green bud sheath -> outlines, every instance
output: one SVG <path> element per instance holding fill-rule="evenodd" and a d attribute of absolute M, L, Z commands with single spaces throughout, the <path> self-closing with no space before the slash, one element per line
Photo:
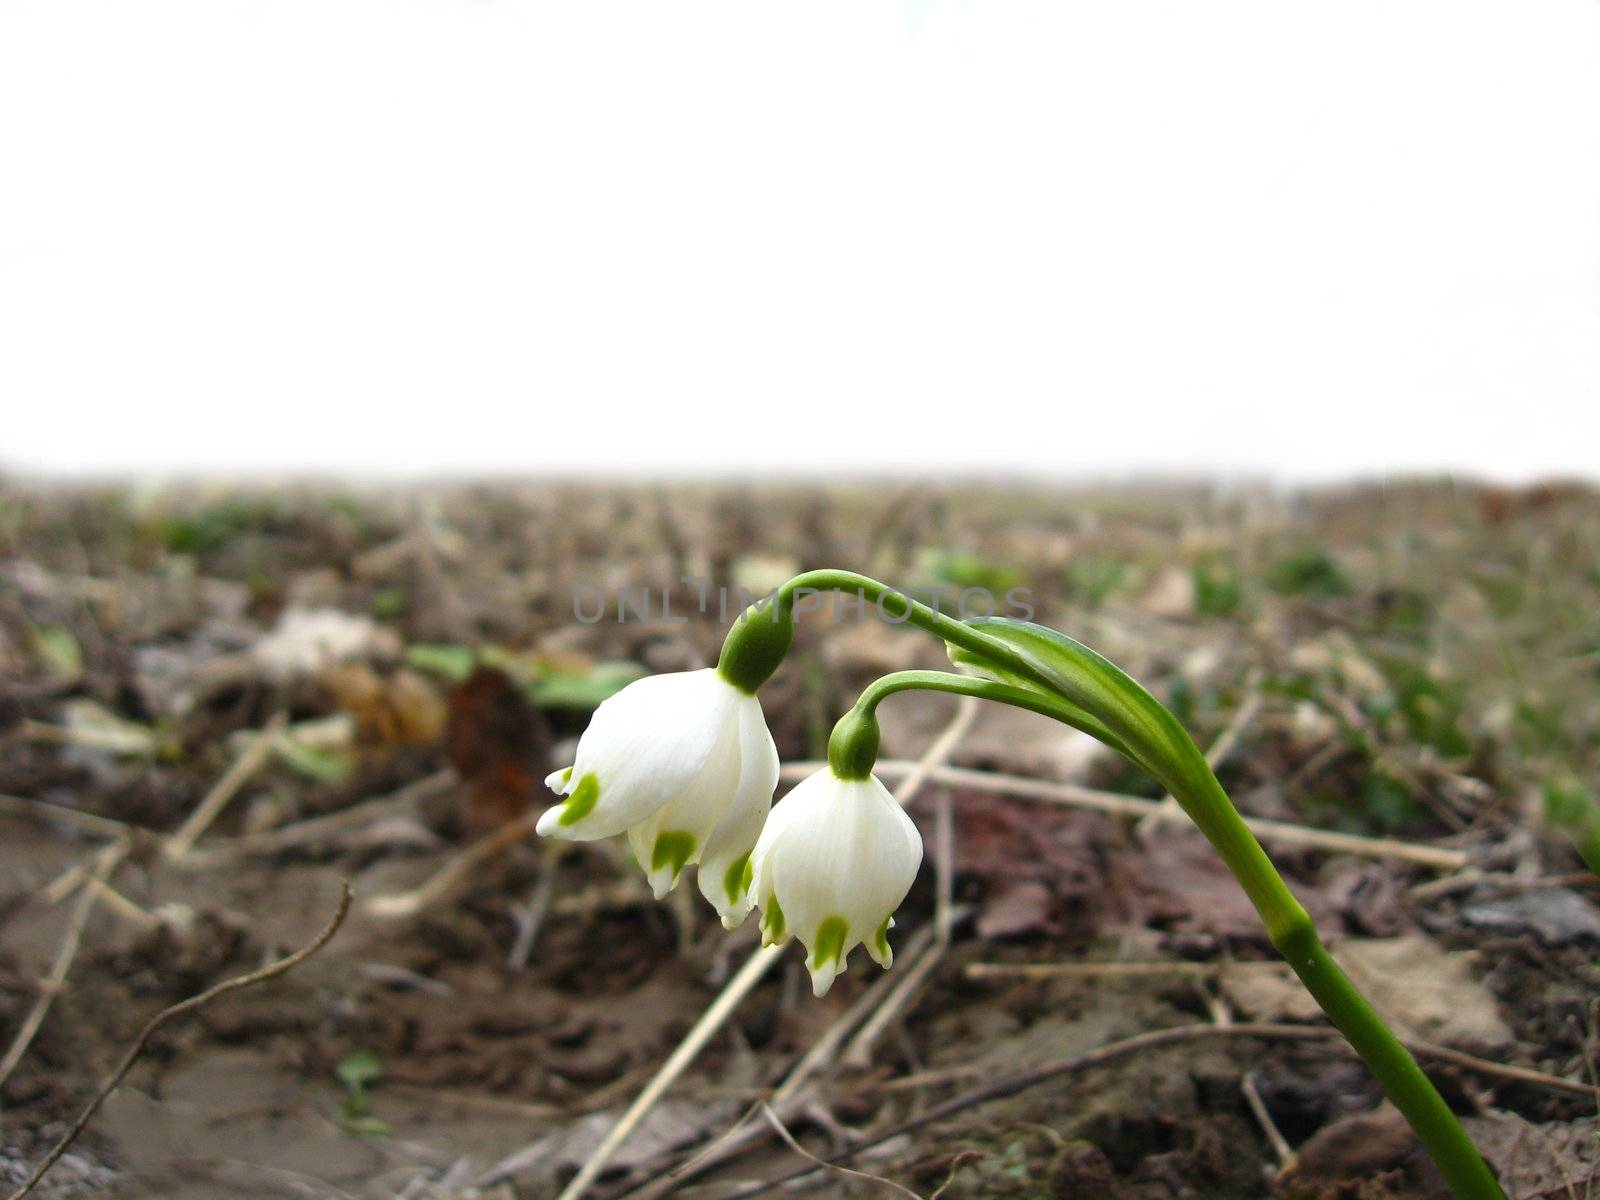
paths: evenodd
<path fill-rule="evenodd" d="M 858 705 L 836 723 L 830 736 L 828 748 L 829 765 L 837 779 L 860 780 L 869 778 L 877 760 L 880 742 L 879 726 L 874 711 Z"/>
<path fill-rule="evenodd" d="M 718 673 L 733 686 L 748 694 L 754 694 L 775 672 L 790 648 L 794 637 L 793 598 L 781 596 L 774 600 L 751 605 L 735 622 L 726 637 L 718 662 Z"/>

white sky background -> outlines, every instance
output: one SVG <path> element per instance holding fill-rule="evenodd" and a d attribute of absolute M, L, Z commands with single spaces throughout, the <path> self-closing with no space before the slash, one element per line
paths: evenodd
<path fill-rule="evenodd" d="M 1600 4 L 1585 0 L 1539 2 L 1155 3 L 530 3 L 510 0 L 0 0 L 0 466 L 48 473 L 306 470 L 358 476 L 485 472 L 1020 471 L 1043 476 L 1245 472 L 1291 481 L 1445 467 L 1508 479 L 1600 469 Z"/>

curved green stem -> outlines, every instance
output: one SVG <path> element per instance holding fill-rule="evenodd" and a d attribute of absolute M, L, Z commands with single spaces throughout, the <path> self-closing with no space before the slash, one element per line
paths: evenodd
<path fill-rule="evenodd" d="M 785 614 L 792 613 L 796 592 L 818 593 L 832 591 L 851 593 L 872 604 L 889 624 L 907 623 L 931 633 L 943 641 L 1005 667 L 1041 686 L 1050 687 L 1052 675 L 1024 653 L 958 619 L 942 613 L 881 582 L 854 572 L 832 569 L 823 569 L 803 573 L 792 578 L 778 589 L 776 603 Z"/>
<path fill-rule="evenodd" d="M 883 676 L 864 689 L 855 706 L 856 713 L 872 714 L 882 700 L 896 693 L 911 690 L 929 690 L 998 702 L 1054 718 L 1095 738 L 1141 766 L 1137 759 L 1104 724 L 1082 709 L 1053 695 L 1010 685 L 984 678 L 929 670 L 908 670 Z"/>
<path fill-rule="evenodd" d="M 951 657 L 1003 676 L 998 680 L 913 670 L 887 676 L 869 687 L 830 738 L 830 761 L 848 775 L 868 773 L 878 750 L 874 708 L 886 696 L 908 689 L 930 689 L 992 700 L 1051 716 L 1096 737 L 1159 780 L 1200 828 L 1242 886 L 1266 926 L 1270 940 L 1373 1073 L 1420 1138 L 1457 1200 L 1504 1200 L 1504 1194 L 1464 1129 L 1422 1070 L 1327 951 L 1309 917 L 1247 826 L 1192 739 L 1175 716 L 1115 665 L 1079 643 L 1042 627 L 990 621 L 990 632 L 956 621 L 866 578 L 846 572 L 820 571 L 797 577 L 779 591 L 779 604 L 790 610 L 796 589 L 847 589 L 875 599 L 892 597 L 884 607 L 965 652 Z"/>

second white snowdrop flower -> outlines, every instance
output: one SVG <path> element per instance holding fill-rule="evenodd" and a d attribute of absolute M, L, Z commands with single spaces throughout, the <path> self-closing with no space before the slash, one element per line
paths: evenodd
<path fill-rule="evenodd" d="M 907 894 L 922 860 L 922 842 L 916 827 L 886 787 L 875 777 L 841 778 L 831 766 L 808 776 L 775 806 L 751 857 L 751 895 L 762 911 L 763 943 L 779 944 L 792 935 L 806 945 L 814 993 L 820 997 L 828 991 L 855 946 L 863 943 L 872 959 L 887 969 L 893 959 L 887 936 L 893 913 Z"/>
<path fill-rule="evenodd" d="M 756 696 L 735 686 L 714 669 L 646 676 L 600 704 L 579 742 L 573 766 L 552 774 L 546 782 L 564 801 L 543 814 L 537 825 L 541 835 L 589 841 L 625 833 L 658 898 L 670 891 L 687 865 L 702 863 L 702 888 L 728 923 L 737 924 L 749 909 L 744 876 L 745 860 L 766 817 L 777 778 L 777 755 Z M 729 875 L 735 876 L 736 888 L 726 886 Z"/>

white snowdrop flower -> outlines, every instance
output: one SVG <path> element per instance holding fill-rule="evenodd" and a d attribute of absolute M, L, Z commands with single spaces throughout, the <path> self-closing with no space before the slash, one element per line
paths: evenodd
<path fill-rule="evenodd" d="M 579 742 L 573 765 L 550 776 L 547 783 L 564 801 L 541 816 L 537 828 L 542 835 L 589 841 L 625 832 L 659 899 L 672 889 L 686 865 L 701 863 L 701 888 L 731 927 L 748 913 L 746 862 L 770 807 L 778 773 L 777 754 L 756 696 L 736 688 L 715 669 L 649 676 L 630 684 L 599 706 Z"/>
<path fill-rule="evenodd" d="M 830 766 L 803 780 L 775 806 L 751 857 L 751 896 L 762 911 L 763 944 L 777 944 L 795 935 L 806 947 L 815 996 L 825 995 L 856 945 L 864 943 L 869 955 L 885 969 L 893 962 L 887 936 L 893 913 L 907 894 L 921 862 L 922 844 L 918 830 L 886 787 L 875 777 L 841 779 Z"/>

